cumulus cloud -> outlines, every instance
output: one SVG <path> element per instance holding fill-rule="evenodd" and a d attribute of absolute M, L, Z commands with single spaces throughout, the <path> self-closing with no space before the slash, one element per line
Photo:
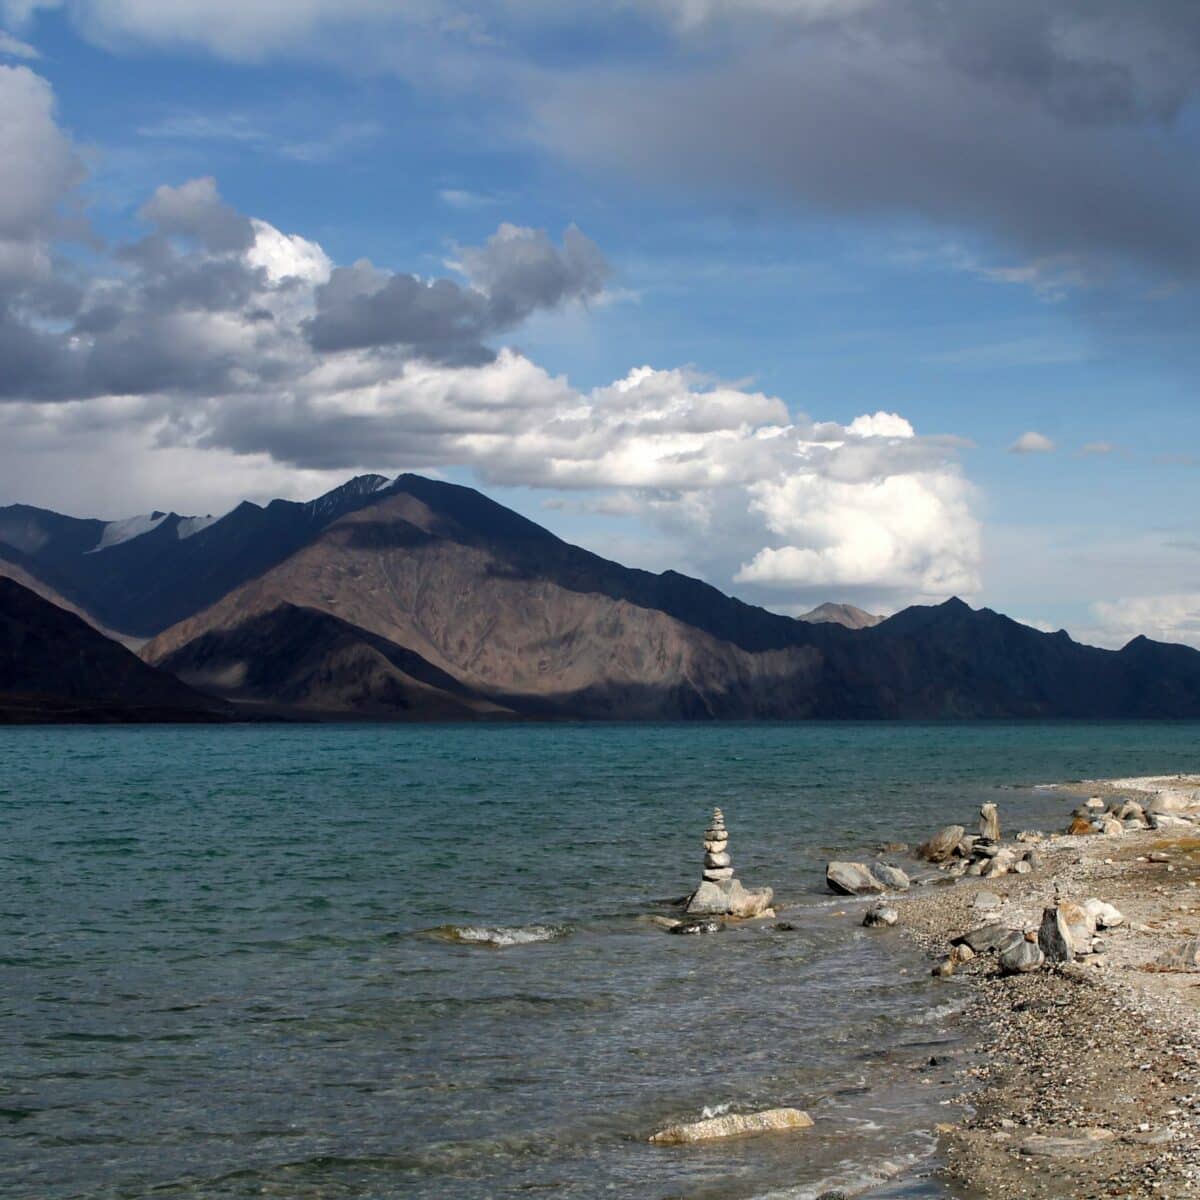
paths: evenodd
<path fill-rule="evenodd" d="M 1019 436 L 1009 447 L 1009 453 L 1018 454 L 1036 454 L 1053 452 L 1056 444 L 1048 437 L 1036 431 L 1027 431 Z"/>
<path fill-rule="evenodd" d="M 1200 648 L 1200 593 L 1187 592 L 1117 599 L 1110 602 L 1098 602 L 1091 607 L 1097 626 L 1089 632 L 1094 640 L 1107 645 L 1122 645 L 1138 635 L 1145 635 L 1154 640 L 1187 644 Z"/>
<path fill-rule="evenodd" d="M 840 425 L 794 414 L 780 398 L 684 369 L 635 368 L 611 384 L 583 392 L 511 348 L 490 344 L 532 314 L 597 296 L 609 274 L 597 245 L 572 225 L 557 245 L 543 232 L 504 223 L 482 246 L 457 247 L 453 264 L 462 281 L 384 272 L 366 261 L 338 267 L 317 243 L 238 213 L 206 178 L 158 188 L 138 212 L 148 231 L 139 241 L 117 246 L 93 276 L 72 273 L 56 292 L 56 275 L 24 279 L 0 313 L 0 463 L 45 461 L 57 444 L 65 461 L 78 461 L 87 445 L 103 455 L 105 468 L 140 454 L 161 466 L 139 471 L 144 481 L 169 476 L 161 465 L 209 461 L 228 478 L 244 481 L 248 462 L 275 479 L 284 468 L 311 482 L 363 469 L 467 468 L 485 483 L 574 492 L 652 525 L 679 548 L 680 559 L 711 577 L 786 606 L 835 586 L 882 598 L 969 592 L 978 588 L 979 533 L 954 439 L 919 436 L 903 416 L 881 410 Z M 77 183 L 73 150 L 52 122 L 49 91 L 26 71 L 14 85 L 45 118 L 41 133 L 21 150 L 29 166 L 49 173 L 40 190 L 18 205 L 10 196 L 6 229 L 37 244 L 53 236 L 55 214 Z"/>

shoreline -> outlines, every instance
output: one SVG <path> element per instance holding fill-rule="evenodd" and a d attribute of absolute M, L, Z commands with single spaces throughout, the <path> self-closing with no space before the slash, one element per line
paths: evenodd
<path fill-rule="evenodd" d="M 1180 820 L 1169 829 L 1127 831 L 1118 836 L 1050 834 L 1036 843 L 1045 863 L 1030 874 L 973 878 L 887 898 L 900 914 L 900 928 L 937 961 L 948 955 L 951 938 L 995 920 L 1022 930 L 1037 929 L 1044 909 L 1060 897 L 1081 903 L 1093 897 L 1117 906 L 1125 923 L 1103 932 L 1104 953 L 1025 974 L 1002 975 L 992 953 L 957 966 L 954 976 L 969 979 L 972 994 L 959 1019 L 974 1027 L 958 1072 L 968 1116 L 939 1128 L 940 1177 L 980 1200 L 1200 1195 L 1200 973 L 1146 971 L 1146 965 L 1200 933 L 1200 826 Z M 1159 790 L 1184 789 L 1200 801 L 1200 776 L 1168 776 L 1053 785 L 1064 797 L 1062 828 L 1070 822 L 1070 808 L 1092 796 L 1148 801 Z M 1001 904 L 990 909 L 977 906 L 979 893 L 991 893 Z M 1171 861 L 1146 861 L 1152 852 Z"/>

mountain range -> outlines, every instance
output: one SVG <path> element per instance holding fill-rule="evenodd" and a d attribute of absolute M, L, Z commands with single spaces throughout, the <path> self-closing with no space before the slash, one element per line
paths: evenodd
<path fill-rule="evenodd" d="M 91 624 L 91 635 L 136 645 L 147 671 L 246 715 L 408 719 L 724 719 L 1056 717 L 1200 717 L 1200 651 L 1138 639 L 1117 652 L 1079 645 L 1064 632 L 1047 634 L 959 600 L 909 608 L 885 620 L 848 605 L 826 604 L 796 619 L 744 603 L 694 578 L 628 568 L 570 544 L 472 489 L 415 475 L 358 477 L 315 501 L 242 504 L 218 520 L 158 512 L 120 522 L 80 519 L 22 505 L 0 508 L 0 572 L 42 604 Z M 53 646 L 45 644 L 45 698 L 54 678 Z M 38 665 L 20 666 L 27 689 Z M 0 694 L 10 665 L 0 656 Z"/>

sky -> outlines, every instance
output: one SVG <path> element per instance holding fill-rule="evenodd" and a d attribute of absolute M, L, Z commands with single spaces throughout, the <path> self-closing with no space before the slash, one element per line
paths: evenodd
<path fill-rule="evenodd" d="M 311 498 L 357 473 L 415 471 L 474 485 L 566 538 L 634 566 L 683 571 L 783 613 L 838 599 L 884 613 L 954 595 L 1099 645 L 1119 646 L 1137 633 L 1200 645 L 1200 417 L 1194 392 L 1200 357 L 1200 4 L 1180 0 L 596 0 L 0 0 L 0 499 L 113 520 L 153 509 L 219 514 L 242 499 Z"/>

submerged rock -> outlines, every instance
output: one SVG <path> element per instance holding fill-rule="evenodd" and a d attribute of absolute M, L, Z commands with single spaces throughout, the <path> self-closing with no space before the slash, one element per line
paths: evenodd
<path fill-rule="evenodd" d="M 813 1121 L 807 1113 L 793 1108 L 777 1108 L 749 1114 L 729 1114 L 692 1123 L 669 1126 L 651 1136 L 649 1142 L 661 1145 L 684 1145 L 732 1137 L 806 1128 L 813 1126 Z"/>
<path fill-rule="evenodd" d="M 834 861 L 827 864 L 826 877 L 827 886 L 836 893 L 846 895 L 861 895 L 882 893 L 885 889 L 884 884 L 879 881 L 864 864 L 860 863 Z"/>
<path fill-rule="evenodd" d="M 677 935 L 696 935 L 722 932 L 723 924 L 717 919 L 695 919 L 687 921 L 681 921 L 668 928 L 668 932 Z"/>
<path fill-rule="evenodd" d="M 735 877 L 718 881 L 704 881 L 689 900 L 686 910 L 688 915 L 726 915 L 745 919 L 764 915 L 769 909 L 773 894 L 771 888 L 748 890 Z"/>
<path fill-rule="evenodd" d="M 889 927 L 897 924 L 899 916 L 894 908 L 880 905 L 869 909 L 865 915 L 862 923 L 864 927 Z"/>

